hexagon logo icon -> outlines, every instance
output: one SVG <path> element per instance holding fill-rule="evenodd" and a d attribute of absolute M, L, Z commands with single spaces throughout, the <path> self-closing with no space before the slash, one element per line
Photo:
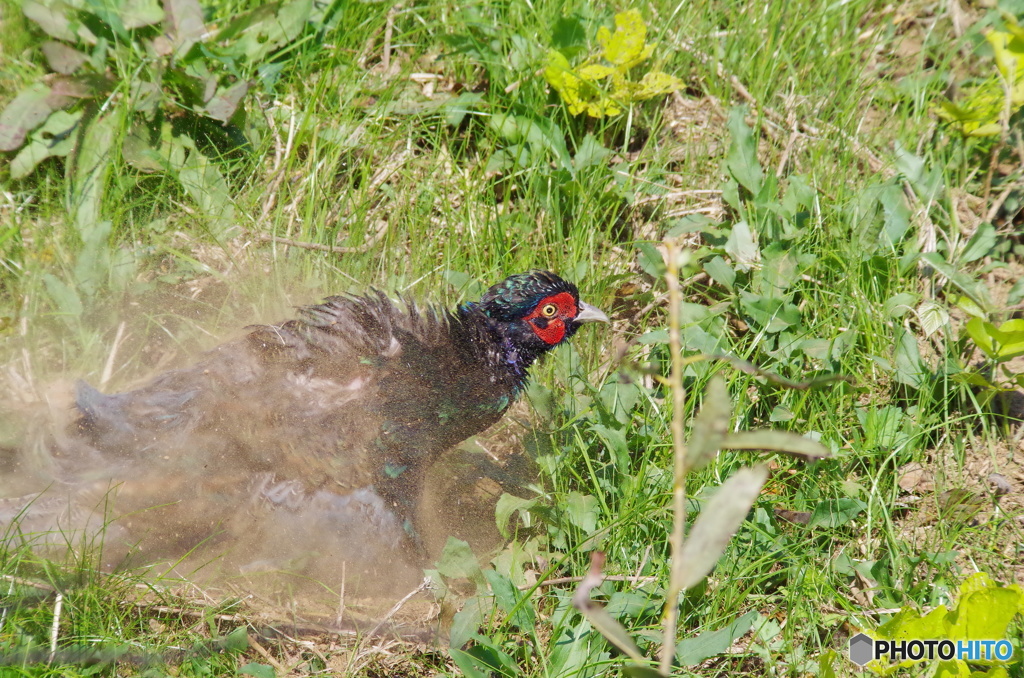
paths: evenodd
<path fill-rule="evenodd" d="M 863 666 L 874 659 L 874 640 L 864 633 L 859 633 L 849 639 L 849 657 L 851 661 L 859 666 Z"/>

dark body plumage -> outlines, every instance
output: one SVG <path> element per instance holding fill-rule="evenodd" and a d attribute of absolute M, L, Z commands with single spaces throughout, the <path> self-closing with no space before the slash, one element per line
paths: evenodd
<path fill-rule="evenodd" d="M 59 522 L 78 528 L 94 512 L 82 494 L 97 501 L 106 487 L 117 485 L 115 506 L 120 537 L 148 557 L 169 557 L 204 541 L 246 537 L 268 545 L 244 566 L 278 565 L 281 557 L 295 557 L 288 543 L 315 539 L 336 557 L 362 549 L 357 559 L 369 563 L 416 535 L 411 505 L 417 500 L 426 470 L 444 451 L 497 422 L 525 386 L 528 368 L 543 353 L 572 336 L 581 322 L 606 319 L 600 312 L 579 301 L 576 287 L 548 272 L 532 271 L 496 284 L 480 300 L 450 312 L 419 309 L 409 301 L 397 304 L 380 293 L 364 296 L 337 296 L 301 310 L 299 318 L 279 325 L 254 326 L 246 337 L 214 348 L 192 367 L 166 372 L 138 390 L 107 396 L 80 382 L 77 397 L 78 420 L 54 444 L 71 499 Z M 33 511 L 27 511 L 21 530 L 31 529 Z"/>

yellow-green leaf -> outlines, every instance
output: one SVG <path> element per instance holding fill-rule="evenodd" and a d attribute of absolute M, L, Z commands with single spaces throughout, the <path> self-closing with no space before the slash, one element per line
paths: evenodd
<path fill-rule="evenodd" d="M 606 27 L 601 27 L 598 31 L 597 40 L 602 47 L 604 58 L 621 69 L 628 69 L 641 63 L 651 56 L 654 46 L 646 44 L 647 27 L 639 10 L 633 9 L 615 15 L 615 32 L 611 33 Z"/>
<path fill-rule="evenodd" d="M 644 100 L 676 91 L 682 88 L 684 83 L 676 77 L 660 71 L 650 71 L 644 75 L 639 84 L 639 89 L 634 94 L 634 100 Z"/>
<path fill-rule="evenodd" d="M 578 77 L 586 81 L 595 82 L 607 78 L 615 73 L 615 69 L 601 64 L 586 64 L 578 69 L 577 73 Z"/>

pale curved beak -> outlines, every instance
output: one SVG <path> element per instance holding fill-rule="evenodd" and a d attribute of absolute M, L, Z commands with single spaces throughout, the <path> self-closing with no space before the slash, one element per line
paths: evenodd
<path fill-rule="evenodd" d="M 576 316 L 575 321 L 579 323 L 594 322 L 600 322 L 609 323 L 610 321 L 607 315 L 597 308 L 580 300 L 579 302 L 580 313 Z"/>

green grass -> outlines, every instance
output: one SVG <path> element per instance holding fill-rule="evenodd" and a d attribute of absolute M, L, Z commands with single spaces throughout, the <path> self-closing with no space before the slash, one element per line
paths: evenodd
<path fill-rule="evenodd" d="M 971 7 L 963 36 L 956 32 L 947 5 L 795 2 L 643 3 L 657 67 L 684 80 L 684 91 L 636 106 L 627 119 L 571 117 L 540 74 L 558 19 L 575 16 L 590 42 L 613 12 L 600 4 L 481 2 L 400 5 L 340 2 L 327 22 L 315 18 L 273 58 L 227 66 L 255 83 L 246 102 L 245 149 L 201 146 L 223 176 L 223 190 L 206 185 L 206 204 L 174 172 L 142 171 L 115 154 L 96 199 L 72 187 L 97 219 L 76 223 L 67 208 L 69 157 L 46 160 L 22 180 L 0 167 L 0 358 L 11 401 L 40 402 L 58 379 L 86 378 L 113 392 L 214 345 L 248 323 L 277 320 L 324 295 L 373 287 L 452 305 L 509 273 L 545 266 L 577 281 L 585 299 L 613 313 L 612 330 L 585 331 L 534 372 L 531 450 L 539 468 L 534 501 L 507 549 L 475 554 L 516 585 L 586 573 L 594 547 L 607 552 L 606 574 L 647 577 L 642 583 L 606 582 L 597 590 L 647 653 L 655 657 L 668 574 L 672 476 L 671 397 L 649 375 L 668 372 L 666 288 L 646 243 L 679 236 L 695 255 L 683 272 L 685 351 L 728 353 L 791 381 L 829 373 L 851 378 L 802 391 L 714 362 L 695 363 L 686 374 L 686 421 L 696 412 L 711 373 L 724 374 L 734 405 L 731 430 L 773 427 L 815 436 L 834 454 L 812 465 L 776 455 L 763 494 L 710 578 L 681 597 L 679 639 L 692 638 L 756 611 L 755 629 L 683 675 L 851 675 L 845 644 L 853 629 L 874 628 L 896 608 L 947 605 L 963 577 L 978 569 L 1005 583 L 1022 579 L 1019 485 L 994 514 L 943 513 L 943 491 L 965 487 L 989 507 L 983 476 L 1020 464 L 1020 422 L 992 415 L 995 405 L 954 378 L 980 359 L 964 336 L 964 290 L 1002 300 L 1021 270 L 1021 233 L 1011 209 L 1021 198 L 1011 190 L 992 247 L 967 262 L 964 247 L 1002 191 L 1021 177 L 1017 129 L 995 151 L 938 124 L 932 110 L 949 83 L 991 73 L 980 31 L 998 21 L 998 11 Z M 242 627 L 282 665 L 303 676 L 324 669 L 356 675 L 460 675 L 446 651 L 403 645 L 371 657 L 379 639 L 273 636 L 251 602 L 205 601 L 181 581 L 159 580 L 139 596 L 145 573 L 99 574 L 95 562 L 49 562 L 12 543 L 0 557 L 6 601 L 0 623 L 4 675 L 232 675 L 251 662 L 268 675 L 274 663 L 230 633 Z M 442 633 L 464 638 L 504 676 L 590 676 L 623 663 L 571 604 L 575 584 L 535 587 L 515 604 L 487 596 L 488 584 L 436 576 L 452 593 L 442 602 Z M 5 102 L 45 71 L 41 30 L 26 38 L 16 6 L 2 8 L 0 90 Z M 687 479 L 693 514 L 724 479 L 760 455 L 729 452 Z M 521 142 L 493 123 L 500 114 L 538 125 L 529 162 L 487 168 L 497 153 Z M 112 47 L 121 96 L 145 57 L 122 44 Z M 743 220 L 756 235 L 760 261 L 742 267 L 733 226 Z M 898 484 L 912 462 L 944 472 L 933 486 Z M 961 277 L 950 284 L 921 258 L 931 244 Z M 207 12 L 218 25 L 256 3 L 225 3 Z M 922 321 L 924 300 L 948 313 L 929 336 Z M 787 523 L 773 509 L 812 513 L 810 525 Z M 58 591 L 62 601 L 54 661 L 48 662 Z M 111 653 L 95 666 L 74 654 L 84 648 Z M 595 141 L 607 153 L 589 165 L 580 151 Z M 116 145 L 130 134 L 127 113 L 112 128 Z M 97 220 L 109 220 L 112 231 L 88 247 Z M 477 592 L 484 603 L 454 617 L 450 615 Z M 999 302 L 988 308 L 995 321 L 1010 317 Z M 12 423 L 3 440 L 19 442 Z"/>

